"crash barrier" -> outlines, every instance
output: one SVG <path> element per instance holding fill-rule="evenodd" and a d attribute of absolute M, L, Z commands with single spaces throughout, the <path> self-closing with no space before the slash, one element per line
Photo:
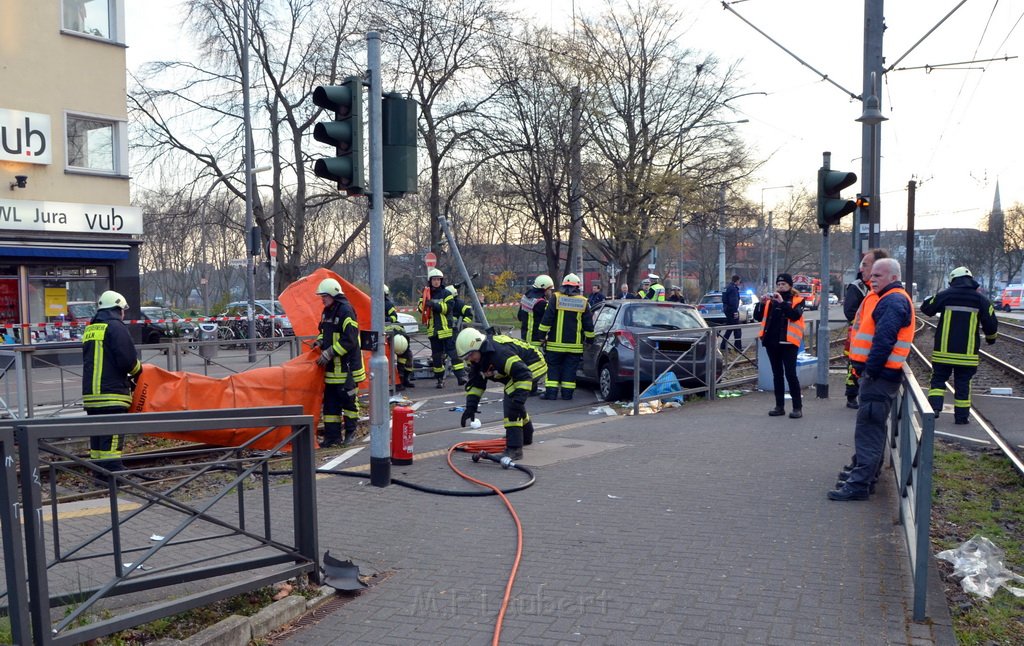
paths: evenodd
<path fill-rule="evenodd" d="M 320 579 L 312 418 L 295 406 L 83 417 L 54 420 L 25 420 L 0 423 L 0 450 L 4 451 L 7 485 L 0 495 L 0 520 L 3 528 L 7 607 L 16 643 L 47 645 L 77 644 L 302 575 L 319 584 Z M 242 426 L 264 429 L 239 446 L 213 449 L 192 444 L 151 454 L 125 455 L 126 471 L 111 472 L 60 447 L 60 438 L 217 430 Z M 66 510 L 57 500 L 75 480 L 107 492 L 93 515 Z M 291 495 L 272 496 L 270 459 L 290 445 Z M 247 449 L 261 437 L 283 427 L 292 429 L 270 452 L 253 452 Z M 278 514 L 291 505 L 291 532 L 273 529 L 272 512 Z M 147 604 L 116 614 L 115 596 L 132 594 L 131 605 Z M 226 581 L 200 592 L 186 583 L 217 579 Z M 19 448 L 18 483 L 10 446 L 12 432 Z M 20 559 L 19 522 L 23 522 L 25 557 Z M 13 498 L 20 484 L 20 501 Z"/>
<path fill-rule="evenodd" d="M 717 382 L 724 368 L 717 347 L 716 328 L 693 328 L 689 329 L 642 332 L 633 332 L 634 346 L 632 370 L 632 386 L 633 414 L 637 416 L 642 401 L 704 392 L 707 399 L 715 399 Z M 650 388 L 642 395 L 640 391 L 640 381 L 649 382 L 655 387 Z M 681 386 L 686 380 L 699 384 L 687 389 Z"/>
<path fill-rule="evenodd" d="M 913 619 L 918 622 L 925 620 L 928 564 L 930 559 L 930 524 L 935 416 L 925 394 L 908 366 L 904 365 L 902 383 L 891 410 L 887 435 L 890 449 L 890 462 L 893 469 L 899 498 L 899 520 L 905 537 L 913 582 L 914 596 Z"/>

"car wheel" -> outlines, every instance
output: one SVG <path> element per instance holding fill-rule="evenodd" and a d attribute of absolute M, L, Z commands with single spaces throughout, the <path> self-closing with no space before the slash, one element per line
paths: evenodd
<path fill-rule="evenodd" d="M 616 378 L 610 362 L 604 362 L 599 369 L 598 378 L 599 392 L 602 399 L 608 402 L 613 402 L 619 399 L 621 392 L 621 388 Z"/>
<path fill-rule="evenodd" d="M 157 332 L 151 332 L 147 337 L 145 342 L 148 344 L 157 344 L 161 342 L 161 335 Z"/>
<path fill-rule="evenodd" d="M 1008 313 L 1011 312 L 1011 308 L 1010 305 L 1006 304 L 1008 305 L 1004 305 L 1004 311 Z"/>

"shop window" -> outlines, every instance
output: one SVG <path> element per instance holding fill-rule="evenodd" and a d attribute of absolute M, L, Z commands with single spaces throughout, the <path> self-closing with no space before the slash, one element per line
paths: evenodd
<path fill-rule="evenodd" d="M 63 30 L 77 34 L 82 34 L 101 39 L 118 42 L 123 42 L 124 7 L 123 0 L 62 0 L 62 24 Z"/>
<path fill-rule="evenodd" d="M 121 121 L 109 120 L 99 117 L 68 114 L 66 118 L 67 168 L 72 170 L 122 175 L 127 159 L 125 123 Z"/>

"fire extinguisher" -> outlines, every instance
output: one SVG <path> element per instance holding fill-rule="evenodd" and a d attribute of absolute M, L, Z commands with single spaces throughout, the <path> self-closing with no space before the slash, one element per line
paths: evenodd
<path fill-rule="evenodd" d="M 391 447 L 392 451 L 391 460 L 392 465 L 410 465 L 413 461 L 413 450 L 414 430 L 413 409 L 405 406 L 397 406 L 392 409 L 392 426 Z"/>

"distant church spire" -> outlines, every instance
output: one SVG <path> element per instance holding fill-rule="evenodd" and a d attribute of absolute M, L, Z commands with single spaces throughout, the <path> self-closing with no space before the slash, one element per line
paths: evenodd
<path fill-rule="evenodd" d="M 997 236 L 1000 241 L 1003 239 L 1004 231 L 1004 215 L 1002 210 L 999 189 L 999 183 L 996 179 L 994 199 L 992 210 L 989 216 L 989 231 Z"/>

